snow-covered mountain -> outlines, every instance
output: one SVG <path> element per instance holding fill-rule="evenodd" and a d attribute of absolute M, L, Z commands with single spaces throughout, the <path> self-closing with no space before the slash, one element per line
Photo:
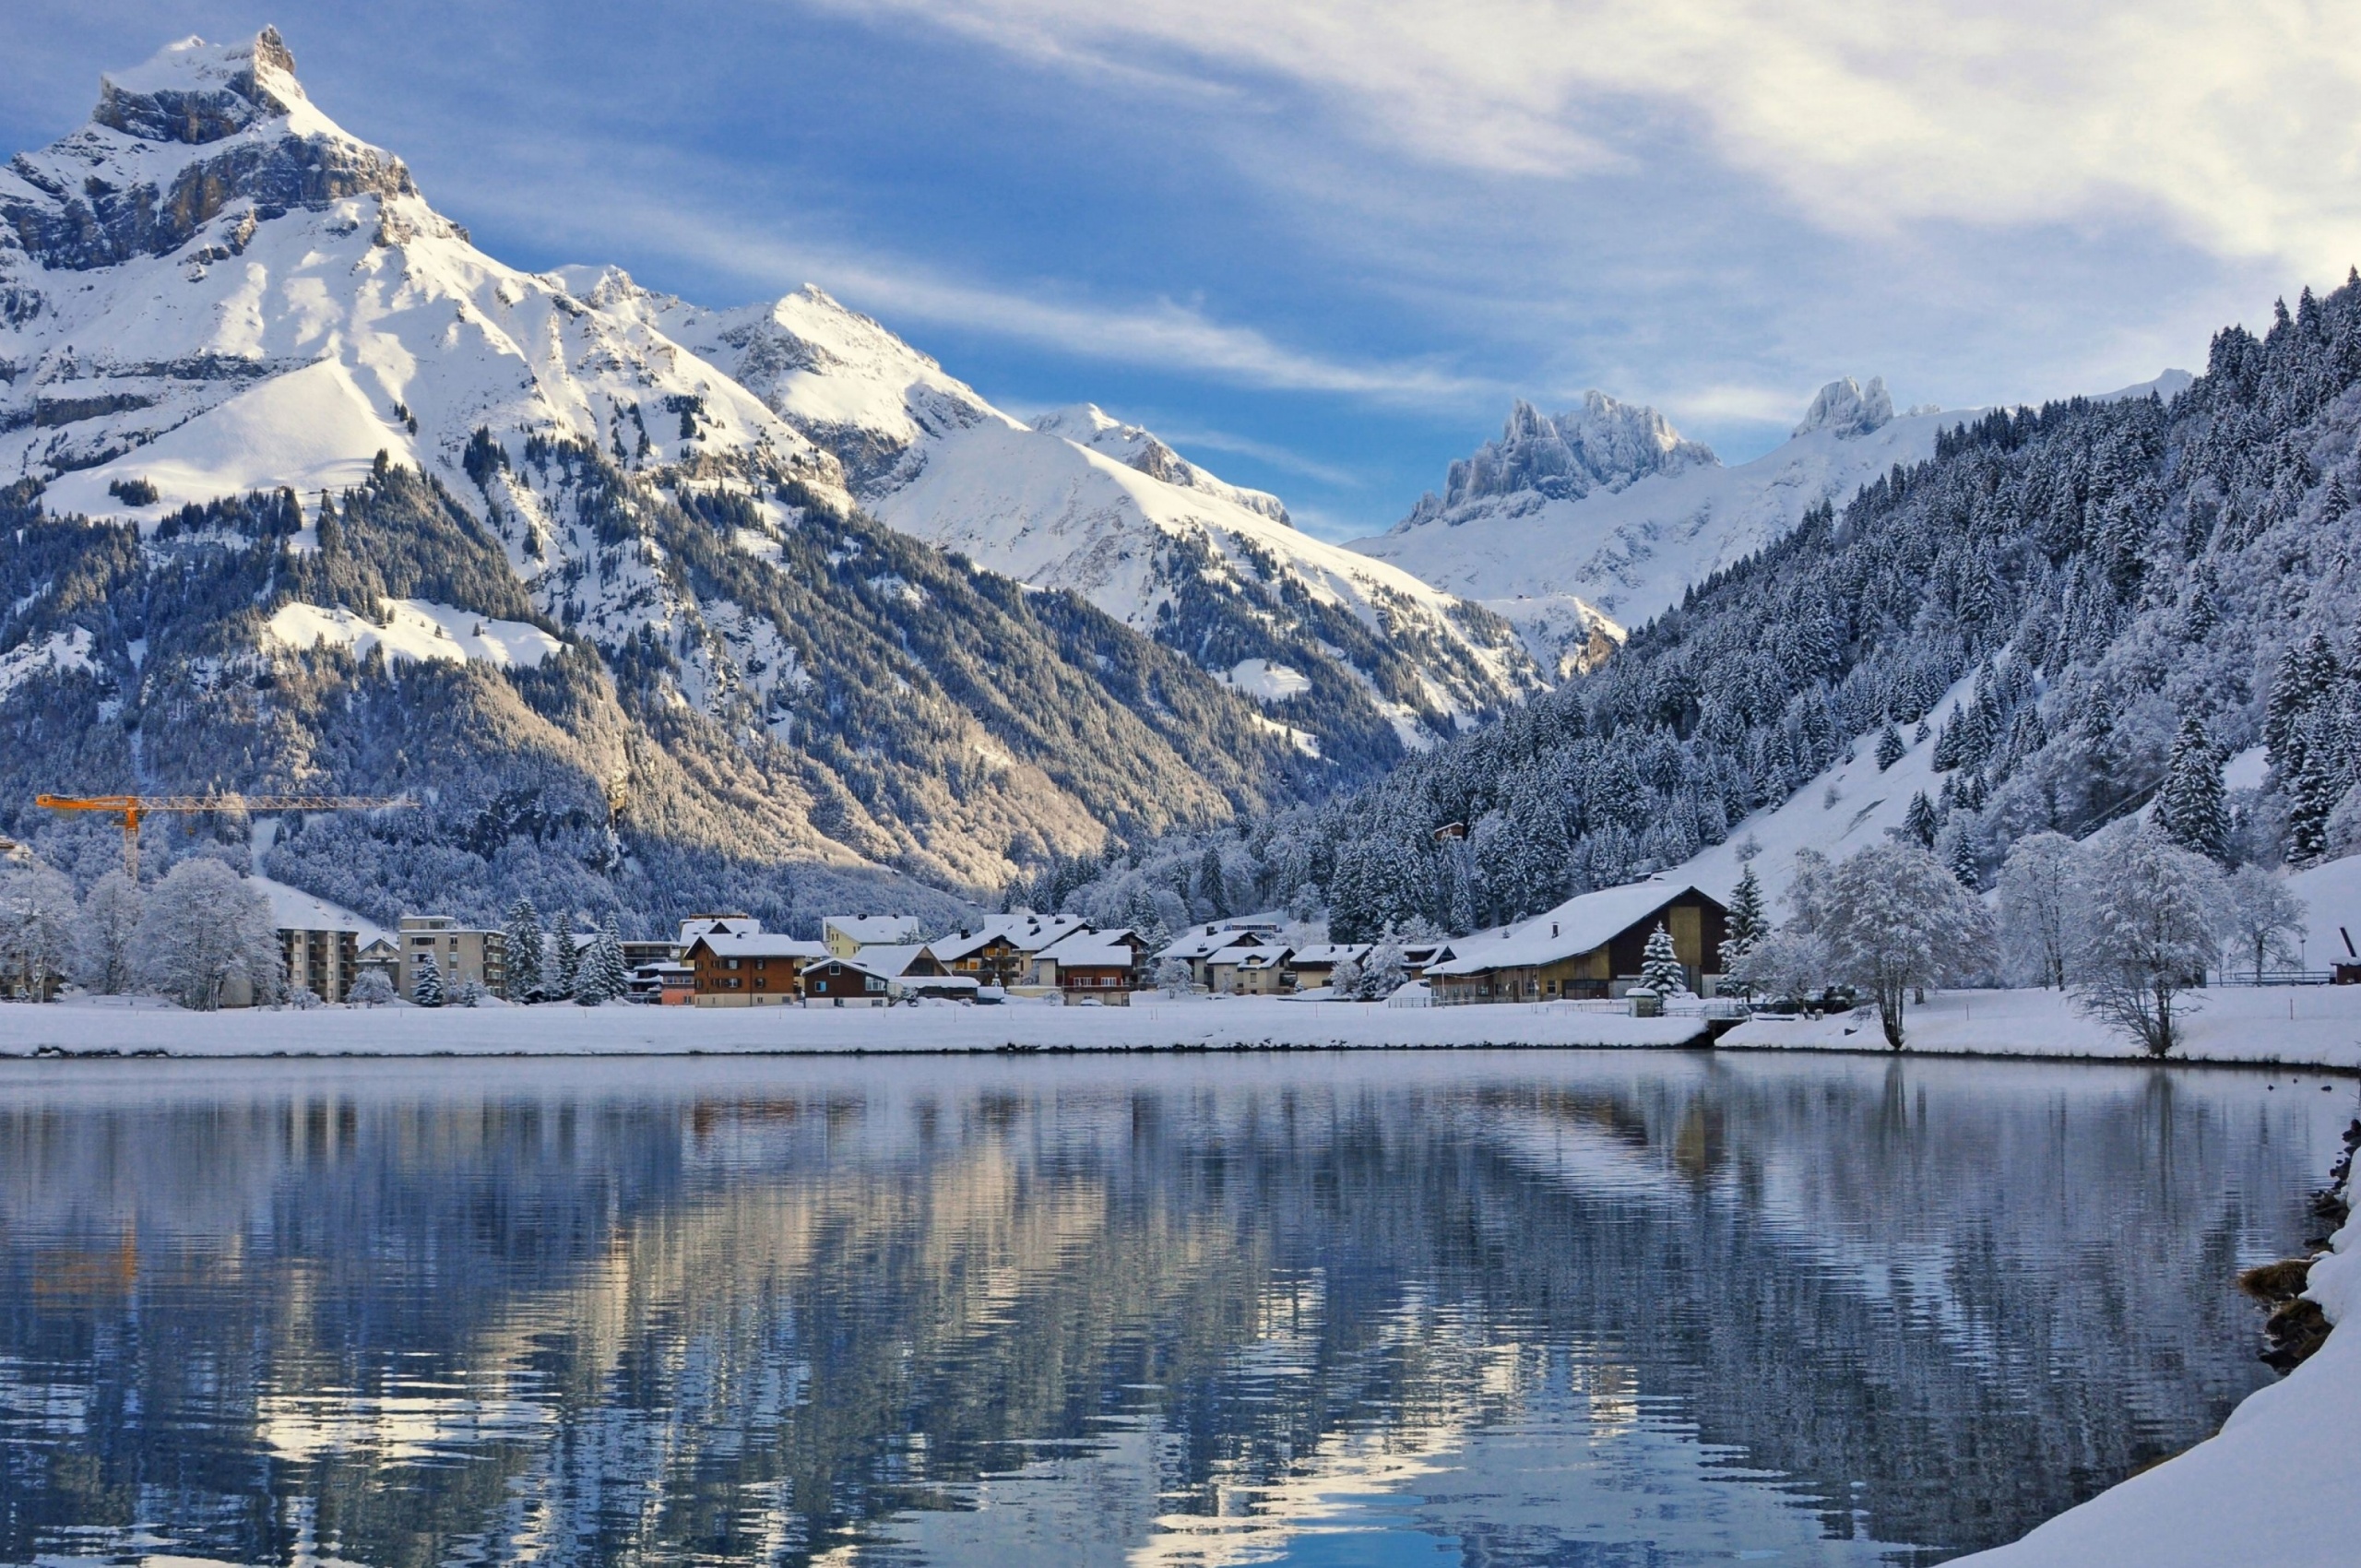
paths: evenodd
<path fill-rule="evenodd" d="M 1434 731 L 1520 689 L 1512 634 L 1489 666 L 1466 635 L 1430 658 L 1422 612 L 1480 628 L 1483 615 L 1342 551 L 1331 590 L 1205 530 L 1206 593 L 1260 637 L 1209 638 L 1183 658 L 1067 594 L 1033 592 L 884 526 L 854 505 L 944 478 L 958 435 L 1091 486 L 1134 484 L 1159 518 L 1186 507 L 1287 538 L 1283 507 L 1206 476 L 1142 434 L 1071 427 L 1085 445 L 1009 421 L 915 351 L 813 291 L 739 313 L 699 313 L 606 272 L 530 274 L 500 264 L 430 206 L 399 160 L 347 134 L 308 100 L 277 32 L 236 45 L 188 40 L 106 81 L 89 124 L 0 171 L 0 813 L 18 837 L 60 831 L 13 804 L 37 789 L 414 788 L 430 802 L 424 824 L 311 823 L 277 837 L 273 873 L 383 918 L 409 888 L 482 914 L 504 887 L 535 886 L 546 908 L 657 909 L 677 895 L 760 906 L 784 917 L 881 865 L 972 888 L 1105 838 L 1328 787 L 1401 755 L 1393 720 Z M 1330 685 L 1323 714 L 1277 675 L 1240 692 L 1233 671 L 1254 657 Z M 1192 624 L 1115 593 L 1107 601 L 1171 644 Z M 1280 633 L 1261 600 L 1315 599 Z"/>
<path fill-rule="evenodd" d="M 1221 481 L 1147 432 L 1083 404 L 1025 422 L 1004 413 L 880 325 L 809 287 L 768 305 L 715 312 L 640 290 L 612 270 L 565 275 L 585 300 L 603 311 L 635 311 L 650 327 L 729 373 L 786 422 L 840 461 L 858 501 L 889 525 L 1033 585 L 1066 588 L 1264 698 L 1274 719 L 1324 753 L 1375 754 L 1387 743 L 1370 719 L 1412 746 L 1535 690 L 1539 675 L 1508 628 L 1405 570 L 1298 532 L 1276 497 Z M 1273 668 L 1286 672 L 1275 683 L 1256 674 Z"/>
<path fill-rule="evenodd" d="M 1412 571 L 1439 588 L 1477 600 L 1519 627 L 1536 659 L 1562 672 L 1596 660 L 1600 635 L 1616 637 L 1678 603 L 1688 587 L 1785 535 L 1815 505 L 1841 502 L 1895 464 L 1931 456 L 1937 432 L 1971 415 L 1918 410 L 1897 416 L 1880 378 L 1861 386 L 1848 377 L 1821 388 L 1789 441 L 1759 459 L 1726 468 L 1703 445 L 1682 439 L 1661 414 L 1591 392 L 1581 409 L 1551 419 L 1520 401 L 1500 439 L 1452 466 L 1443 495 L 1427 494 L 1403 521 L 1382 536 L 1353 541 L 1352 548 Z"/>

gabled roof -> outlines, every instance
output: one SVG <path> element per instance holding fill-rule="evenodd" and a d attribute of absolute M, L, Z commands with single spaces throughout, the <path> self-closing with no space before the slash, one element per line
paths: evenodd
<path fill-rule="evenodd" d="M 1295 950 L 1294 960 L 1298 966 L 1331 967 L 1347 959 L 1363 962 L 1372 949 L 1370 944 L 1311 944 Z"/>
<path fill-rule="evenodd" d="M 684 947 L 699 936 L 715 932 L 733 933 L 762 933 L 763 926 L 759 920 L 747 915 L 732 913 L 698 915 L 686 918 L 680 922 L 678 943 Z"/>
<path fill-rule="evenodd" d="M 1287 962 L 1292 956 L 1292 950 L 1283 944 L 1248 949 L 1239 949 L 1234 959 L 1229 955 L 1218 956 L 1216 961 L 1235 963 L 1240 969 L 1258 970 L 1276 968 Z"/>
<path fill-rule="evenodd" d="M 1055 963 L 1062 968 L 1133 968 L 1137 956 L 1130 939 L 1137 940 L 1128 927 L 1103 932 L 1079 931 L 1037 955 L 1038 959 Z"/>
<path fill-rule="evenodd" d="M 911 944 L 918 940 L 921 923 L 917 916 L 900 915 L 878 916 L 826 916 L 823 930 L 834 931 L 860 945 Z"/>
<path fill-rule="evenodd" d="M 754 932 L 741 933 L 715 932 L 697 936 L 688 944 L 687 955 L 703 946 L 720 957 L 791 957 L 808 960 L 829 956 L 824 944 L 771 933 Z"/>
<path fill-rule="evenodd" d="M 1077 932 L 1090 929 L 1080 917 L 1068 914 L 1038 915 L 1022 912 L 995 916 L 979 926 L 959 933 L 937 939 L 930 944 L 937 958 L 947 963 L 971 956 L 996 940 L 1003 940 L 1017 952 L 1030 956 Z"/>
<path fill-rule="evenodd" d="M 865 944 L 855 957 L 842 961 L 869 972 L 893 979 L 902 978 L 921 955 L 931 956 L 931 950 L 925 942 L 886 944 Z"/>
<path fill-rule="evenodd" d="M 1254 946 L 1275 939 L 1275 932 L 1256 928 L 1241 928 L 1217 923 L 1192 928 L 1155 956 L 1158 958 L 1199 959 L 1206 957 L 1230 945 Z"/>
<path fill-rule="evenodd" d="M 1694 893 L 1721 907 L 1692 882 L 1652 879 L 1579 896 L 1522 924 L 1456 940 L 1451 946 L 1457 956 L 1428 967 L 1429 976 L 1477 974 L 1501 968 L 1536 967 L 1590 953 L 1637 924 L 1649 921 L 1682 896 Z"/>

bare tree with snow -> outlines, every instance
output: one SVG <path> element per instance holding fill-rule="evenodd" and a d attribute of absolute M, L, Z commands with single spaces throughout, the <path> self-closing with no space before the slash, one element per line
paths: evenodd
<path fill-rule="evenodd" d="M 2082 1010 L 2124 1030 L 2157 1057 L 2167 1055 L 2178 1039 L 2178 1017 L 2192 1009 L 2177 999 L 2201 980 L 2225 931 L 2225 881 L 2210 860 L 2171 843 L 2158 829 L 2143 825 L 2085 845 L 2078 869 L 2082 930 L 2076 962 Z"/>
<path fill-rule="evenodd" d="M 219 861 L 202 857 L 182 860 L 149 894 L 135 943 L 139 971 L 148 984 L 195 1010 L 219 1008 L 233 976 L 245 979 L 257 1004 L 278 1001 L 284 988 L 283 961 L 268 899 Z"/>
<path fill-rule="evenodd" d="M 84 901 L 76 936 L 77 975 L 84 987 L 96 993 L 113 995 L 127 992 L 136 981 L 135 942 L 145 902 L 137 885 L 118 868 L 100 876 Z"/>
<path fill-rule="evenodd" d="M 1899 1051 L 1904 1043 L 1904 1009 L 1910 992 L 1967 978 L 1989 968 L 1993 944 L 1990 920 L 1983 906 L 1932 853 L 1907 839 L 1868 846 L 1834 867 L 1817 894 L 1821 929 L 1836 977 L 1863 988 L 1875 998 L 1889 1047 Z"/>
<path fill-rule="evenodd" d="M 2232 873 L 2226 882 L 2226 943 L 2235 947 L 2241 958 L 2250 958 L 2252 977 L 2259 985 L 2267 961 L 2273 959 L 2289 966 L 2297 962 L 2297 953 L 2289 939 L 2300 939 L 2307 934 L 2305 905 L 2289 890 L 2284 879 L 2251 864 Z"/>
<path fill-rule="evenodd" d="M 2064 989 L 2073 944 L 2074 870 L 2079 853 L 2074 840 L 2060 833 L 2044 831 L 2020 837 L 2011 849 L 1999 877 L 2000 925 L 2005 960 L 2012 980 L 2034 980 L 2044 988 Z"/>

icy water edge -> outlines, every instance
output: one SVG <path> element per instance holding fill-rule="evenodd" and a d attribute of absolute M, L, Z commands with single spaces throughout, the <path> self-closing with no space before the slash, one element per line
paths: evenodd
<path fill-rule="evenodd" d="M 2207 1433 L 2266 1372 L 2233 1274 L 2294 1246 L 2355 1092 L 2310 1075 L 1978 1063 L 1550 1051 L 1011 1060 L 0 1063 L 0 1563 L 172 1556 L 240 1563 L 612 1562 L 1533 1564 L 1928 1562 L 2001 1541 Z"/>

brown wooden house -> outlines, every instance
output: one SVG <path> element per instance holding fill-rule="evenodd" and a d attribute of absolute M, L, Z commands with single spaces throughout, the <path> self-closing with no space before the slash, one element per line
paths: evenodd
<path fill-rule="evenodd" d="M 1714 975 L 1726 930 L 1726 908 L 1693 885 L 1654 878 L 1584 895 L 1515 927 L 1474 935 L 1452 944 L 1453 957 L 1431 964 L 1424 974 L 1435 1004 L 1608 997 L 1639 979 L 1646 941 L 1660 923 L 1667 927 L 1691 989 L 1703 992 Z"/>

